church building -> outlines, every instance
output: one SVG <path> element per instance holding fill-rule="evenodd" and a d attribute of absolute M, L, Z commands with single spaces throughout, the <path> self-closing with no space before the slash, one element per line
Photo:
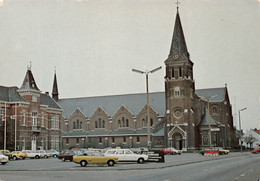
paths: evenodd
<path fill-rule="evenodd" d="M 215 88 L 196 90 L 193 75 L 193 65 L 186 44 L 179 13 L 177 7 L 177 12 L 170 51 L 167 60 L 165 61 L 166 73 L 164 78 L 165 82 L 165 91 L 150 93 L 150 125 L 152 148 L 173 147 L 184 150 L 194 150 L 209 146 L 226 147 L 230 148 L 237 146 L 238 142 L 233 124 L 232 110 L 226 85 L 219 88 Z M 147 129 L 146 94 L 129 94 L 123 95 L 77 98 L 65 99 L 58 99 L 57 102 L 63 109 L 64 120 L 62 142 L 64 148 L 81 147 L 94 147 L 98 148 L 113 147 L 147 147 L 147 139 L 148 133 Z"/>
<path fill-rule="evenodd" d="M 202 89 L 196 90 L 193 75 L 193 68 L 194 64 L 190 57 L 186 43 L 184 33 L 182 27 L 178 7 L 177 11 L 169 55 L 165 62 L 166 74 L 164 78 L 165 84 L 165 91 L 159 92 L 153 92 L 149 94 L 149 113 L 150 121 L 147 120 L 147 104 L 146 93 L 106 96 L 73 98 L 65 99 L 59 98 L 58 84 L 55 72 L 54 77 L 52 97 L 47 93 L 41 93 L 37 86 L 30 68 L 27 71 L 25 78 L 21 87 L 6 87 L 0 86 L 0 109 L 1 113 L 0 126 L 0 145 L 5 145 L 9 149 L 30 149 L 34 150 L 39 149 L 52 149 L 89 148 L 91 147 L 96 148 L 119 147 L 126 148 L 145 147 L 150 146 L 155 149 L 166 147 L 173 147 L 185 151 L 191 151 L 201 149 L 205 147 L 220 147 L 233 148 L 238 146 L 238 139 L 236 136 L 236 131 L 233 124 L 232 107 L 230 103 L 227 85 L 217 88 Z M 148 135 L 150 131 L 151 144 L 148 145 Z"/>

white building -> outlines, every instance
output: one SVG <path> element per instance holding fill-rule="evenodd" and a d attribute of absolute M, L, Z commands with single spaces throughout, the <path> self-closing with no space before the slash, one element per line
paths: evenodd
<path fill-rule="evenodd" d="M 260 128 L 258 131 L 255 127 L 255 129 L 251 129 L 244 134 L 243 139 L 243 146 L 250 148 L 254 148 L 259 145 L 260 145 Z"/>

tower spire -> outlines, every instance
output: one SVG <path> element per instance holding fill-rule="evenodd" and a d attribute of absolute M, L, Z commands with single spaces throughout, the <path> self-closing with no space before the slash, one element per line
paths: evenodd
<path fill-rule="evenodd" d="M 177 0 L 176 5 L 177 3 L 177 12 L 176 16 L 174 29 L 171 46 L 169 55 L 167 60 L 165 61 L 172 61 L 185 60 L 189 60 L 189 54 L 187 48 L 183 31 L 180 18 L 179 11 L 178 12 L 180 2 Z"/>
<path fill-rule="evenodd" d="M 58 97 L 58 94 L 59 96 L 57 83 L 56 72 L 56 66 L 55 68 L 54 79 L 52 93 L 52 97 L 56 102 L 59 98 Z"/>

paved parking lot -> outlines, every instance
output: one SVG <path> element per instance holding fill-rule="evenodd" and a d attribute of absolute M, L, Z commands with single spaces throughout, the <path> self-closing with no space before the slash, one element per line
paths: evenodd
<path fill-rule="evenodd" d="M 247 152 L 243 153 L 238 152 L 234 153 L 230 153 L 227 155 L 215 156 L 203 156 L 197 153 L 184 153 L 181 155 L 165 155 L 165 163 L 160 163 L 150 162 L 142 164 L 134 163 L 135 162 L 127 163 L 117 163 L 114 167 L 110 167 L 106 165 L 89 165 L 86 167 L 82 167 L 79 165 L 69 161 L 64 162 L 56 158 L 40 159 L 27 159 L 23 160 L 11 161 L 5 165 L 0 165 L 0 170 L 13 171 L 40 171 L 38 170 L 47 171 L 63 171 L 68 170 L 66 171 L 85 170 L 83 171 L 89 170 L 93 171 L 94 170 L 137 170 L 146 169 L 165 168 L 180 165 L 190 164 L 194 163 L 207 161 L 219 159 L 223 159 L 233 157 L 239 157 L 243 155 L 250 155 L 253 153 Z"/>

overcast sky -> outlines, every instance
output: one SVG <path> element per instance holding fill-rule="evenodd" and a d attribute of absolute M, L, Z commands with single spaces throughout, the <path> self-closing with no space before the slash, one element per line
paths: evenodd
<path fill-rule="evenodd" d="M 176 13 L 176 0 L 4 0 L 0 0 L 0 86 L 21 86 L 28 66 L 32 61 L 32 71 L 38 87 L 42 92 L 49 91 L 51 92 L 55 66 L 57 71 L 57 76 L 60 98 L 66 98 L 141 93 L 145 92 L 145 77 L 130 70 L 134 68 L 144 70 L 149 70 L 163 65 L 163 69 L 150 75 L 149 85 L 151 92 L 164 91 L 165 62 L 169 53 Z M 224 87 L 227 82 L 230 99 L 233 107 L 234 121 L 238 127 L 238 109 L 248 107 L 245 111 L 241 112 L 242 129 L 259 128 L 260 112 L 259 98 L 260 94 L 260 0 L 181 0 L 179 11 L 188 49 L 191 59 L 194 63 L 194 75 L 196 89 Z"/>

